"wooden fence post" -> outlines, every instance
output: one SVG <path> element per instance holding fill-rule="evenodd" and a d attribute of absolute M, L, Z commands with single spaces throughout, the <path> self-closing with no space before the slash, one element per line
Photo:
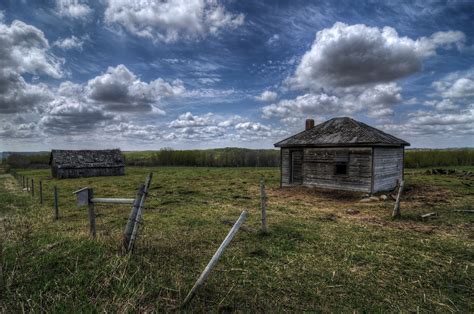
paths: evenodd
<path fill-rule="evenodd" d="M 399 218 L 401 217 L 400 206 L 400 200 L 404 184 L 404 180 L 401 180 L 400 182 L 396 200 L 393 211 L 392 216 L 394 218 Z"/>
<path fill-rule="evenodd" d="M 34 180 L 32 177 L 31 182 L 31 192 L 33 198 L 34 196 Z"/>
<path fill-rule="evenodd" d="M 59 219 L 58 201 L 58 195 L 57 188 L 58 187 L 54 186 L 54 202 L 55 214 L 55 218 L 56 220 Z"/>
<path fill-rule="evenodd" d="M 3 236 L 0 240 L 0 299 L 3 299 L 4 295 L 4 291 L 8 290 L 4 287 L 4 283 L 3 264 Z"/>
<path fill-rule="evenodd" d="M 43 193 L 42 184 L 42 180 L 40 180 L 39 183 L 39 193 L 40 201 L 40 205 L 43 205 Z"/>
<path fill-rule="evenodd" d="M 21 175 L 22 179 L 22 188 L 25 188 L 25 179 L 24 175 Z"/>
<path fill-rule="evenodd" d="M 247 211 L 243 211 L 238 219 L 232 228 L 229 232 L 224 240 L 209 262 L 192 288 L 186 297 L 182 305 L 183 308 L 191 301 L 195 294 L 198 289 L 203 285 L 205 281 L 208 277 L 212 269 L 218 261 L 221 256 L 226 248 L 232 240 L 239 229 L 246 219 L 248 214 Z"/>
<path fill-rule="evenodd" d="M 89 187 L 88 196 L 89 194 L 88 211 L 89 222 L 90 232 L 90 236 L 91 234 L 94 239 L 96 236 L 96 226 L 95 219 L 94 204 L 91 200 L 93 197 L 93 189 Z"/>
<path fill-rule="evenodd" d="M 153 173 L 150 173 L 146 179 L 144 191 L 141 197 L 141 199 L 136 213 L 135 220 L 131 236 L 130 237 L 128 248 L 128 252 L 132 251 L 134 247 L 135 240 L 138 235 L 139 224 L 141 223 L 141 213 L 143 209 L 145 200 L 147 196 L 149 187 L 151 183 Z"/>
<path fill-rule="evenodd" d="M 145 190 L 145 184 L 142 184 L 139 189 L 137 193 L 130 213 L 129 218 L 126 225 L 123 237 L 123 246 L 125 250 L 129 250 L 128 249 L 130 243 L 130 239 L 133 232 L 134 225 L 136 221 L 137 212 L 140 205 L 141 200 Z"/>
<path fill-rule="evenodd" d="M 26 191 L 28 192 L 30 190 L 29 187 L 29 181 L 27 176 L 25 180 L 26 180 Z"/>
<path fill-rule="evenodd" d="M 262 177 L 260 181 L 260 191 L 261 211 L 261 216 L 262 214 L 261 221 L 261 229 L 262 233 L 267 233 L 268 229 L 267 230 L 266 211 L 266 204 L 267 198 L 265 190 L 265 185 L 263 177 Z"/>

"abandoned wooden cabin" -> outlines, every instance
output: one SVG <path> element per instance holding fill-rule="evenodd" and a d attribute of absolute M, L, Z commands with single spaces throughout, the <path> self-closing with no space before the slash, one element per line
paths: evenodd
<path fill-rule="evenodd" d="M 125 161 L 120 149 L 113 149 L 111 150 L 51 150 L 49 165 L 50 164 L 53 178 L 59 178 L 57 179 L 99 176 L 117 176 L 125 174 Z"/>
<path fill-rule="evenodd" d="M 276 143 L 275 147 L 281 147 L 281 186 L 295 186 L 299 185 L 341 190 L 360 191 L 370 193 L 392 189 L 396 187 L 398 181 L 403 177 L 404 165 L 404 147 L 410 145 L 409 143 L 356 120 L 345 117 L 340 118 L 334 118 L 318 125 L 314 126 L 314 120 L 310 119 L 306 120 L 306 129 L 302 132 Z"/>

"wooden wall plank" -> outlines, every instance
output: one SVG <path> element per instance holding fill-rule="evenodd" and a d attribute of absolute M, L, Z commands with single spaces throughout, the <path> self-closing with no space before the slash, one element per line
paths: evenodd
<path fill-rule="evenodd" d="M 374 192 L 393 189 L 397 186 L 397 181 L 402 179 L 403 175 L 403 158 L 404 152 L 403 148 L 393 147 L 375 147 L 374 150 Z"/>

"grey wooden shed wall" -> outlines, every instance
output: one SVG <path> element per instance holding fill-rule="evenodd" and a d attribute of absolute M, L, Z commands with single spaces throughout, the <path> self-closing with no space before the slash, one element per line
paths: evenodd
<path fill-rule="evenodd" d="M 50 164 L 53 177 L 60 179 L 85 177 L 104 176 L 119 176 L 125 174 L 125 161 L 120 149 L 112 149 L 110 150 L 52 150 L 50 157 Z"/>
<path fill-rule="evenodd" d="M 281 153 L 281 186 L 295 186 L 300 185 L 330 189 L 334 189 L 372 193 L 380 191 L 395 189 L 397 182 L 403 175 L 403 148 L 383 147 L 341 147 L 339 148 L 282 148 Z M 292 182 L 293 177 L 292 174 L 293 166 L 291 156 L 296 152 L 302 152 L 301 178 L 302 176 L 302 182 Z M 347 174 L 336 174 L 336 163 L 347 160 Z"/>
<path fill-rule="evenodd" d="M 85 168 L 64 168 L 66 169 L 52 167 L 52 173 L 53 177 L 60 179 L 73 178 L 87 177 L 106 176 L 119 176 L 125 174 L 125 168 L 122 166 L 118 167 L 107 167 Z"/>
<path fill-rule="evenodd" d="M 404 167 L 404 148 L 396 147 L 373 147 L 374 154 L 373 155 L 374 160 L 373 167 L 374 179 L 373 188 L 373 192 L 395 189 L 398 180 L 402 179 Z"/>

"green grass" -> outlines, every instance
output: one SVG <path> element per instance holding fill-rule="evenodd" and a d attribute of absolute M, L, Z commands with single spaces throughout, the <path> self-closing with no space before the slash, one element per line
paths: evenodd
<path fill-rule="evenodd" d="M 453 212 L 457 209 L 473 209 L 474 197 L 474 179 L 454 176 L 425 175 L 423 170 L 409 170 L 406 175 L 407 189 L 402 202 L 403 219 L 394 222 L 390 217 L 393 201 L 369 203 L 359 203 L 360 194 L 322 191 L 304 188 L 279 189 L 279 170 L 273 168 L 128 168 L 126 176 L 55 180 L 50 178 L 49 170 L 26 170 L 19 173 L 44 181 L 45 205 L 41 206 L 9 178 L 0 178 L 0 212 L 5 230 L 3 257 L 4 286 L 0 309 L 6 312 L 28 311 L 79 312 L 104 311 L 175 311 L 231 227 L 222 220 L 236 220 L 243 209 L 251 213 L 245 225 L 259 228 L 259 210 L 258 183 L 261 175 L 265 176 L 269 200 L 268 209 L 269 235 L 239 232 L 188 309 L 200 312 L 241 311 L 405 312 L 473 312 L 474 215 Z M 133 256 L 121 256 L 119 245 L 130 207 L 126 205 L 97 205 L 97 240 L 89 239 L 86 208 L 77 208 L 72 191 L 85 186 L 93 187 L 96 197 L 134 197 L 136 189 L 150 171 L 155 172 L 144 216 L 145 221 Z M 60 220 L 53 220 L 52 187 L 59 186 Z M 440 215 L 438 219 L 422 220 L 418 215 L 434 211 Z M 346 214 L 348 207 L 360 211 L 358 215 Z"/>

